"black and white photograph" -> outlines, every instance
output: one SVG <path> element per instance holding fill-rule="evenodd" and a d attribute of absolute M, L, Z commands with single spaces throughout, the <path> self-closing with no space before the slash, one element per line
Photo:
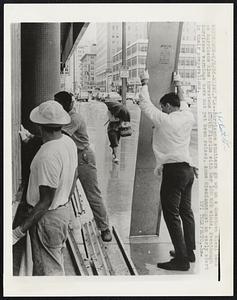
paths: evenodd
<path fill-rule="evenodd" d="M 25 6 L 19 5 L 5 5 L 5 45 L 4 72 L 5 110 L 4 119 L 7 136 L 4 159 L 9 167 L 5 175 L 5 185 L 9 186 L 4 198 L 5 212 L 5 246 L 9 262 L 5 263 L 7 295 L 65 295 L 70 283 L 74 288 L 68 295 L 113 295 L 118 291 L 123 295 L 231 295 L 232 277 L 231 270 L 233 263 L 230 210 L 232 206 L 231 183 L 232 163 L 227 157 L 232 153 L 232 109 L 232 88 L 231 84 L 220 85 L 224 78 L 231 79 L 232 34 L 225 31 L 233 26 L 231 17 L 223 29 L 217 18 L 207 19 L 208 12 L 223 16 L 224 21 L 233 14 L 231 5 L 194 6 L 176 5 L 177 11 L 182 11 L 182 17 L 176 18 L 167 5 L 135 5 L 133 11 L 129 13 L 129 5 L 33 5 L 27 6 L 23 16 L 16 17 L 14 13 Z M 42 283 L 28 291 L 27 287 L 35 276 L 50 285 L 42 292 Z M 219 63 L 225 46 L 225 67 Z M 180 292 L 180 281 L 186 283 Z M 226 39 L 225 43 L 219 41 L 222 36 Z M 167 289 L 173 282 L 173 291 Z M 196 13 L 198 18 L 188 18 Z M 53 10 L 58 16 L 51 17 Z M 130 282 L 130 287 L 122 288 Z"/>

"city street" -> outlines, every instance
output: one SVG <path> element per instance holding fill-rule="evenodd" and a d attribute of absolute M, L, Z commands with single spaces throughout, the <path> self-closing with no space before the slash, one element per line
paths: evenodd
<path fill-rule="evenodd" d="M 160 235 L 158 236 L 137 237 L 129 238 L 133 189 L 136 161 L 137 145 L 139 130 L 140 110 L 138 106 L 128 100 L 127 106 L 131 114 L 131 120 L 133 131 L 132 137 L 121 138 L 119 149 L 119 154 L 120 164 L 116 164 L 112 163 L 112 157 L 106 130 L 107 126 L 105 124 L 108 119 L 107 114 L 107 106 L 103 103 L 92 100 L 88 102 L 77 103 L 77 110 L 81 112 L 85 117 L 88 128 L 88 132 L 92 146 L 95 150 L 97 165 L 99 183 L 105 204 L 107 208 L 110 220 L 110 225 L 115 227 L 119 234 L 124 244 L 125 248 L 130 256 L 137 270 L 140 275 L 159 275 L 166 274 L 170 275 L 179 274 L 192 274 L 198 272 L 198 265 L 199 229 L 197 225 L 196 228 L 197 251 L 196 252 L 197 262 L 193 264 L 188 272 L 183 272 L 165 271 L 156 267 L 157 262 L 170 260 L 169 251 L 173 248 L 170 239 L 163 217 L 161 218 Z M 199 224 L 198 215 L 199 217 L 198 209 L 199 205 L 198 200 L 198 181 L 195 180 L 193 187 L 192 201 L 196 224 Z M 195 164 L 198 160 L 197 151 L 197 132 L 196 125 L 192 135 L 191 144 L 191 151 Z M 194 106 L 192 110 L 196 116 L 196 107 Z M 159 201 L 158 196 L 157 194 L 157 201 Z"/>

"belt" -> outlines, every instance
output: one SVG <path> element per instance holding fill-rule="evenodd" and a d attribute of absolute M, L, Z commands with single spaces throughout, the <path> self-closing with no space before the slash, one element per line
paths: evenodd
<path fill-rule="evenodd" d="M 89 149 L 90 146 L 89 145 L 84 148 L 82 149 L 77 148 L 78 153 L 79 152 L 82 152 Z"/>
<path fill-rule="evenodd" d="M 69 203 L 70 201 L 66 202 L 65 204 L 61 205 L 60 205 L 57 207 L 51 210 L 55 210 L 62 207 L 66 207 Z M 28 207 L 28 210 L 30 211 L 35 207 L 27 203 Z"/>
<path fill-rule="evenodd" d="M 173 166 L 191 166 L 186 162 L 177 162 L 175 163 L 167 163 L 163 165 L 164 167 Z"/>

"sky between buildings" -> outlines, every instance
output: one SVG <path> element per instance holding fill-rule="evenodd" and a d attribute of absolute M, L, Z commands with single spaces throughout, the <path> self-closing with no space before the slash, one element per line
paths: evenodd
<path fill-rule="evenodd" d="M 96 23 L 90 23 L 81 40 L 80 43 L 81 44 L 85 43 L 87 41 L 91 41 L 92 43 L 96 43 Z"/>

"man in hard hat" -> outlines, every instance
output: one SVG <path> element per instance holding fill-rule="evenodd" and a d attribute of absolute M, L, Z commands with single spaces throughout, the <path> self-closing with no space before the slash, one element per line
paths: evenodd
<path fill-rule="evenodd" d="M 32 211 L 23 223 L 13 230 L 13 245 L 26 234 L 27 230 L 29 230 L 31 238 L 33 265 L 33 275 L 64 275 L 64 269 L 62 249 L 67 238 L 68 226 L 70 217 L 68 204 L 70 192 L 72 188 L 77 167 L 77 149 L 75 144 L 71 138 L 61 132 L 62 127 L 70 123 L 71 118 L 61 105 L 54 100 L 50 100 L 42 103 L 31 111 L 30 120 L 39 126 L 41 133 L 43 143 L 39 150 L 36 154 L 31 164 L 29 181 L 27 193 L 27 203 L 32 207 Z"/>
<path fill-rule="evenodd" d="M 76 111 L 74 107 L 73 95 L 65 91 L 60 91 L 54 95 L 54 100 L 61 104 L 66 112 L 71 116 L 71 122 L 62 128 L 62 132 L 71 137 L 77 146 L 78 160 L 78 170 L 77 174 L 82 186 L 92 211 L 97 227 L 101 233 L 101 237 L 104 242 L 110 242 L 112 239 L 112 235 L 109 226 L 109 218 L 102 197 L 97 178 L 97 173 L 96 160 L 94 152 L 90 146 L 89 136 L 88 136 L 86 123 L 82 115 Z M 24 142 L 30 144 L 31 153 L 34 155 L 41 142 L 41 137 L 33 135 L 21 125 L 21 129 L 19 132 L 21 137 Z"/>

